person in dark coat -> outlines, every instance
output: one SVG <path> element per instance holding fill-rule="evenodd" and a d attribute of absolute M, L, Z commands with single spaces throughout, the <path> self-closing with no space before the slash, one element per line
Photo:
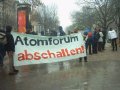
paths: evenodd
<path fill-rule="evenodd" d="M 14 64 L 13 55 L 14 57 L 15 48 L 14 39 L 11 33 L 12 29 L 12 27 L 10 26 L 6 26 L 6 30 L 7 44 L 5 46 L 6 51 L 8 55 L 9 61 L 9 75 L 12 75 L 17 74 L 18 70 L 15 69 Z"/>
<path fill-rule="evenodd" d="M 62 36 L 66 35 L 64 31 L 63 30 L 62 26 L 59 26 L 60 37 L 61 36 Z"/>
<path fill-rule="evenodd" d="M 4 57 L 6 53 L 4 52 L 6 52 L 3 44 L 1 42 L 0 44 L 0 67 L 3 67 L 3 63 Z"/>
<path fill-rule="evenodd" d="M 5 48 L 3 43 L 0 43 L 0 67 L 3 67 L 3 63 L 4 57 L 6 54 Z M 5 34 L 5 31 L 1 29 L 0 32 Z M 1 36 L 0 40 L 3 39 Z"/>
<path fill-rule="evenodd" d="M 59 31 L 59 36 L 63 36 L 66 35 L 64 31 L 63 30 L 62 26 L 60 26 L 58 27 Z M 60 69 L 62 69 L 64 67 L 63 62 L 60 62 L 59 65 L 60 65 Z"/>
<path fill-rule="evenodd" d="M 92 49 L 93 47 L 92 51 L 93 49 L 93 54 L 97 54 L 98 50 L 98 41 L 100 37 L 99 32 L 97 28 L 95 28 L 95 32 L 94 30 L 92 41 L 93 39 L 93 46 Z"/>

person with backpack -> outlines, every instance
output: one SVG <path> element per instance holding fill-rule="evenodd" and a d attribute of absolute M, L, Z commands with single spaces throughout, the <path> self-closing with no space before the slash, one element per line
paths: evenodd
<path fill-rule="evenodd" d="M 18 73 L 18 70 L 15 69 L 14 64 L 13 55 L 14 57 L 15 48 L 14 39 L 11 33 L 12 29 L 12 27 L 10 26 L 6 26 L 6 32 L 7 44 L 5 44 L 5 49 L 7 53 L 9 60 L 9 75 L 14 75 Z"/>
<path fill-rule="evenodd" d="M 87 36 L 88 38 L 86 42 L 86 48 L 89 52 L 89 55 L 93 54 L 92 53 L 92 32 L 90 32 L 92 31 L 88 32 Z"/>
<path fill-rule="evenodd" d="M 0 67 L 3 67 L 3 63 L 4 57 L 6 54 L 5 47 L 4 46 L 6 43 L 6 34 L 4 30 L 0 29 Z"/>

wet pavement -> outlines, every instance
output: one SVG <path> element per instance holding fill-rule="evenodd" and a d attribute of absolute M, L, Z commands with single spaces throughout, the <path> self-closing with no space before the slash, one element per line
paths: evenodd
<path fill-rule="evenodd" d="M 111 51 L 111 48 L 109 44 L 106 48 L 106 50 L 102 52 L 97 53 L 99 54 L 88 55 L 88 62 L 79 62 L 79 60 L 72 60 L 61 63 L 42 64 L 38 65 L 33 65 L 17 67 L 15 68 L 19 69 L 19 73 L 17 75 L 13 76 L 9 76 L 8 73 L 8 65 L 7 61 L 5 61 L 5 65 L 3 69 L 4 70 L 0 70 L 0 90 L 120 90 L 120 66 L 120 48 L 119 46 L 118 51 Z"/>

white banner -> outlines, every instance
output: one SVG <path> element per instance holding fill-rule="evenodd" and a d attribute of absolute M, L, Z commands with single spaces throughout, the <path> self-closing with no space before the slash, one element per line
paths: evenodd
<path fill-rule="evenodd" d="M 26 34 L 12 33 L 14 37 L 15 45 L 15 50 L 14 61 L 14 65 L 17 66 L 33 64 L 37 64 L 46 63 L 57 62 L 69 60 L 77 58 L 86 56 L 86 51 L 84 42 L 81 33 L 74 34 L 63 36 L 46 36 L 30 35 Z"/>

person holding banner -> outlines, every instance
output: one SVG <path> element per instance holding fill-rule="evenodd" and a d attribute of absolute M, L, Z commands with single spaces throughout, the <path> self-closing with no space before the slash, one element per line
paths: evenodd
<path fill-rule="evenodd" d="M 66 35 L 64 31 L 63 32 L 63 27 L 61 26 L 58 27 L 59 32 L 59 36 L 63 36 Z M 63 69 L 63 65 L 64 67 L 63 62 L 59 62 L 60 68 L 61 69 Z"/>
<path fill-rule="evenodd" d="M 84 35 L 83 38 L 85 42 L 85 48 L 86 46 L 86 42 L 88 38 L 88 36 L 86 35 Z M 78 33 L 78 29 L 76 28 L 74 31 L 74 33 Z M 87 56 L 85 56 L 84 59 L 85 62 L 87 62 Z M 82 61 L 82 57 L 80 57 L 79 60 L 80 63 Z"/>
<path fill-rule="evenodd" d="M 14 39 L 11 33 L 12 29 L 12 27 L 10 26 L 6 26 L 6 32 L 7 44 L 5 44 L 5 49 L 7 53 L 9 60 L 9 75 L 14 75 L 18 73 L 18 70 L 15 69 L 14 64 L 13 55 L 14 57 L 15 48 Z"/>
<path fill-rule="evenodd" d="M 85 48 L 86 46 L 86 42 L 88 38 L 88 36 L 86 35 L 84 35 L 83 38 L 85 42 Z M 87 56 L 85 56 L 84 59 L 85 62 L 87 62 Z M 79 62 L 83 61 L 82 60 L 82 58 L 79 58 Z"/>

